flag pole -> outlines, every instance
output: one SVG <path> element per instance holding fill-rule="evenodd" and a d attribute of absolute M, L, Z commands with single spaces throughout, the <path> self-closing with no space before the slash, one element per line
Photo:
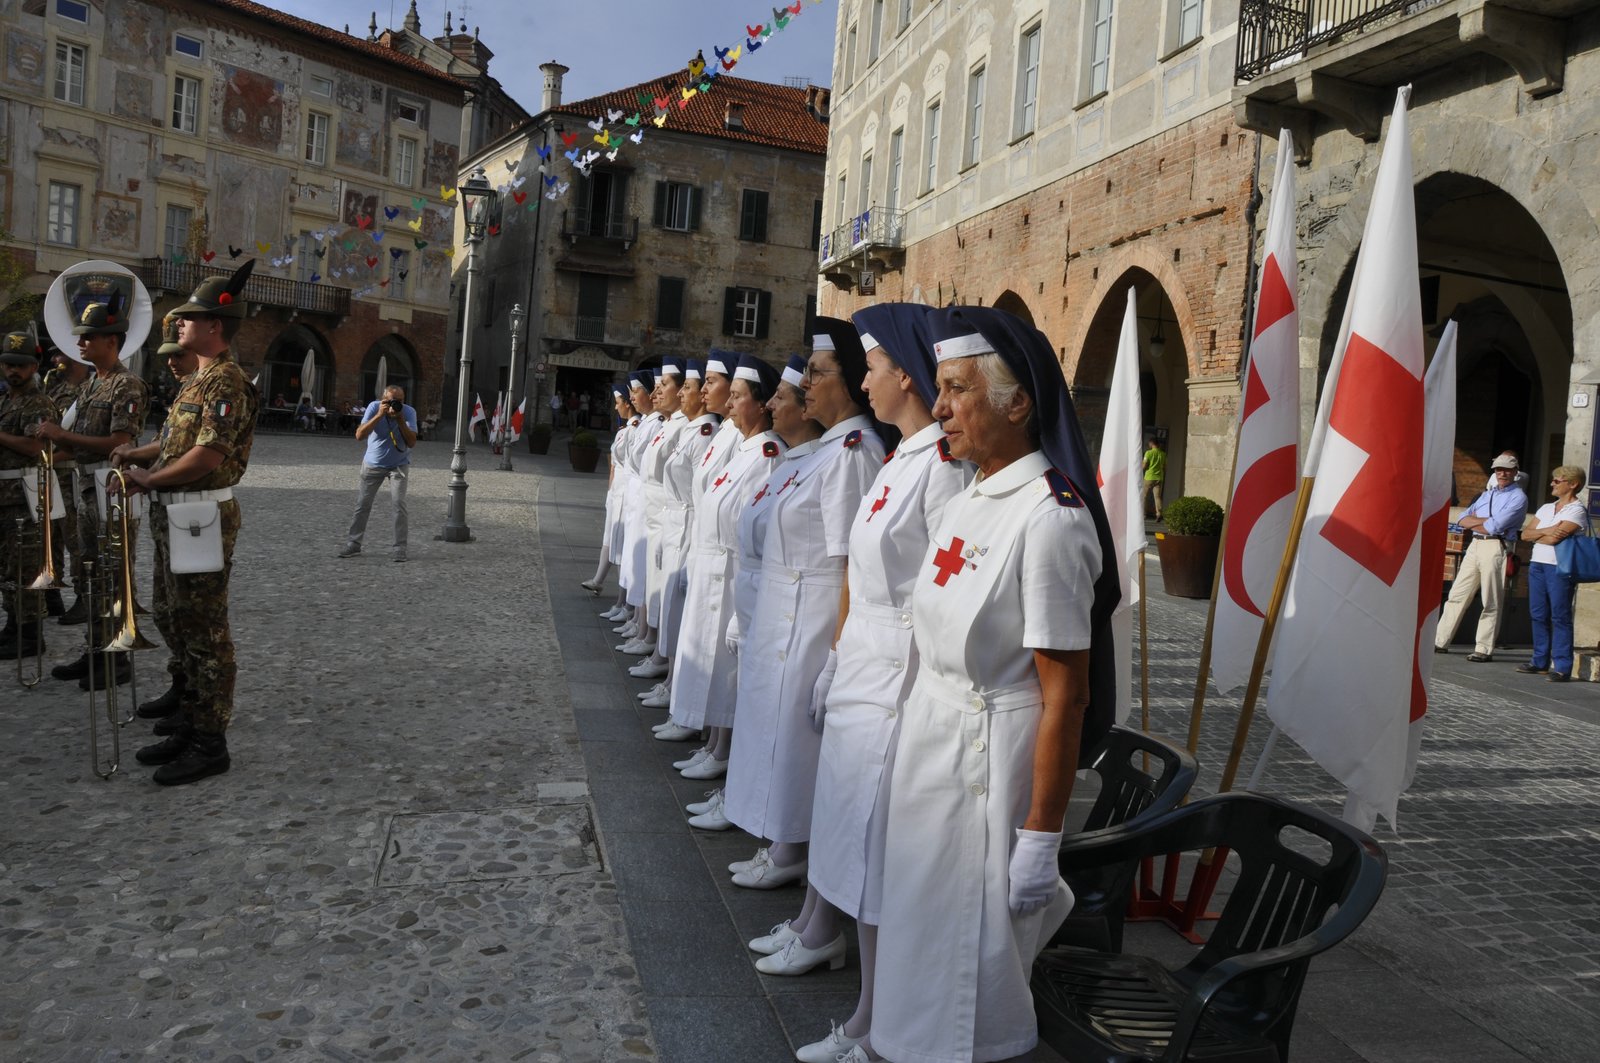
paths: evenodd
<path fill-rule="evenodd" d="M 1148 736 L 1150 727 L 1149 686 L 1149 670 L 1148 666 L 1149 650 L 1147 622 L 1146 559 L 1145 551 L 1141 548 L 1138 559 L 1138 571 L 1140 619 L 1139 641 L 1140 645 L 1141 677 L 1142 729 Z M 1148 751 L 1145 755 L 1145 771 L 1149 770 Z"/>
<path fill-rule="evenodd" d="M 1193 698 L 1186 750 L 1192 755 L 1197 755 L 1201 723 L 1207 692 L 1218 596 L 1223 568 L 1220 563 L 1214 567 L 1213 582 L 1199 659 L 1198 672 Z M 1223 523 L 1220 532 L 1220 542 L 1225 548 L 1228 528 L 1232 513 L 1232 496 L 1239 452 L 1239 434 L 1236 430 L 1234 451 L 1228 480 L 1229 506 L 1224 512 Z"/>
<path fill-rule="evenodd" d="M 1295 509 L 1269 606 L 1263 623 L 1231 750 L 1219 787 L 1218 793 L 1230 792 L 1235 781 L 1262 684 L 1267 658 L 1285 597 L 1290 575 L 1307 514 L 1315 476 L 1302 477 Z"/>

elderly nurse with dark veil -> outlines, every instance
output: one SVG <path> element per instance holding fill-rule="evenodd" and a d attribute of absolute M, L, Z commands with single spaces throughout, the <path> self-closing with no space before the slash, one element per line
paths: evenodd
<path fill-rule="evenodd" d="M 1063 821 L 1079 761 L 1110 728 L 1115 699 L 1109 620 L 1120 593 L 1110 535 L 1094 475 L 1055 354 L 1045 336 L 1013 316 L 992 309 L 960 307 L 930 312 L 928 326 L 937 362 L 938 397 L 934 408 L 953 456 L 976 464 L 977 479 L 947 504 L 912 589 L 913 636 L 920 667 L 904 708 L 891 782 L 873 1015 L 869 1037 L 840 1059 L 886 1058 L 901 1063 L 967 1063 L 1008 1059 L 1032 1050 L 1038 1039 L 1028 980 L 1033 959 L 1074 903 L 1056 868 Z"/>

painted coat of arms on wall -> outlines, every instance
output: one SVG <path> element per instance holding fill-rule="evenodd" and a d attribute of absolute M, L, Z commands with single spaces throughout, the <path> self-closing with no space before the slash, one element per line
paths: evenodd
<path fill-rule="evenodd" d="M 254 72 L 223 65 L 224 83 L 222 123 L 224 134 L 235 143 L 275 152 L 279 145 L 283 128 L 283 83 Z"/>

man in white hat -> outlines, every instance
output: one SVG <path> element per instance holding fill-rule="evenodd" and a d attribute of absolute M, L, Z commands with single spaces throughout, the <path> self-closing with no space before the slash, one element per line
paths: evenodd
<path fill-rule="evenodd" d="M 1482 609 L 1476 633 L 1474 652 L 1466 660 L 1477 663 L 1492 662 L 1505 583 L 1506 555 L 1517 539 L 1527 513 L 1528 500 L 1518 481 L 1519 463 L 1516 455 L 1506 451 L 1493 459 L 1489 484 L 1456 523 L 1472 537 L 1463 555 L 1436 633 L 1435 653 L 1447 653 L 1466 608 L 1475 595 L 1481 596 Z"/>

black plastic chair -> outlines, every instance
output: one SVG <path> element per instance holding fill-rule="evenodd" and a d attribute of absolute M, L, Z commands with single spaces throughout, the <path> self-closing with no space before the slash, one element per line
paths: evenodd
<path fill-rule="evenodd" d="M 1100 778 L 1100 790 L 1080 830 L 1088 832 L 1143 822 L 1179 806 L 1192 787 L 1197 775 L 1196 761 L 1186 751 L 1140 732 L 1119 725 L 1112 728 L 1089 766 Z M 1109 951 L 1121 951 L 1123 924 L 1139 862 L 1085 868 L 1062 865 L 1061 872 L 1076 899 L 1072 914 L 1052 938 L 1049 945 L 1072 945 Z M 1143 755 L 1151 757 L 1151 772 L 1143 768 Z"/>
<path fill-rule="evenodd" d="M 1032 984 L 1041 1038 L 1073 1063 L 1133 1063 L 1137 1062 L 1278 1063 L 1288 1059 L 1293 1020 L 1311 957 L 1347 938 L 1370 913 L 1383 889 L 1387 862 L 1383 850 L 1365 833 L 1313 810 L 1254 793 L 1232 793 L 1198 801 L 1144 824 L 1069 840 L 1062 847 L 1062 864 L 1078 868 L 1134 862 L 1145 857 L 1215 847 L 1238 854 L 1241 870 L 1210 939 L 1187 965 L 1172 972 L 1150 958 L 1070 948 L 1046 949 L 1035 963 Z M 1285 831 L 1320 837 L 1332 851 L 1323 861 L 1287 845 Z"/>

